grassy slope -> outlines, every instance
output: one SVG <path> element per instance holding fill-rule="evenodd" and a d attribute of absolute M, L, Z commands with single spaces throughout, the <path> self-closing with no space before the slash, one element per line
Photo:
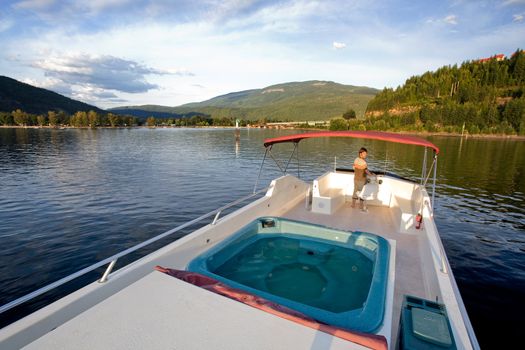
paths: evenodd
<path fill-rule="evenodd" d="M 367 105 L 379 90 L 366 87 L 359 87 L 339 84 L 332 82 L 308 81 L 279 84 L 260 89 L 249 90 L 222 95 L 203 102 L 188 104 L 176 107 L 148 106 L 124 107 L 111 110 L 121 112 L 139 109 L 145 111 L 159 112 L 177 114 L 202 113 L 217 118 L 230 117 L 254 120 L 263 118 L 285 120 L 323 120 L 342 115 L 348 108 L 353 108 L 359 116 L 363 116 Z"/>

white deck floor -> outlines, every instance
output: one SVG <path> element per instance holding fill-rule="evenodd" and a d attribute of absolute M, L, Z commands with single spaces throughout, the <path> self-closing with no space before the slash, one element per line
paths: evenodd
<path fill-rule="evenodd" d="M 153 270 L 143 278 L 84 312 L 25 347 L 25 349 L 226 349 L 365 349 L 360 346 L 316 330 L 303 326 L 207 291 Z M 333 215 L 316 214 L 305 210 L 302 203 L 285 213 L 282 217 L 310 222 L 345 230 L 370 232 L 396 241 L 396 278 L 393 323 L 393 345 L 396 338 L 402 295 L 407 294 L 425 297 L 425 291 L 420 264 L 417 234 L 397 233 L 388 208 L 380 207 L 369 207 L 368 214 L 352 208 L 348 202 Z"/>
<path fill-rule="evenodd" d="M 153 349 L 254 349 L 367 349 L 319 331 L 306 327 L 210 292 L 157 271 L 153 271 L 145 277 L 28 345 L 23 349 Z"/>

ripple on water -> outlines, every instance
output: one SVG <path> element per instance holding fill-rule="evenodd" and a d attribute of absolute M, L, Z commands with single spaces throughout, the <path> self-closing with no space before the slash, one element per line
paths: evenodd
<path fill-rule="evenodd" d="M 34 289 L 147 239 L 252 192 L 264 151 L 262 140 L 291 133 L 277 130 L 242 130 L 240 142 L 236 145 L 233 130 L 134 129 L 128 130 L 46 130 L 0 129 L 0 238 L 3 244 L 0 259 L 0 305 Z M 436 221 L 449 259 L 469 312 L 479 316 L 472 319 L 476 328 L 483 329 L 493 316 L 502 320 L 495 325 L 508 334 L 522 332 L 516 324 L 504 321 L 504 312 L 522 304 L 522 298 L 509 298 L 508 294 L 525 296 L 525 178 L 525 143 L 490 140 L 463 140 L 460 153 L 460 139 L 430 137 L 443 150 L 439 160 L 436 202 Z M 309 180 L 333 168 L 335 159 L 338 167 L 350 167 L 358 149 L 363 145 L 370 150 L 370 168 L 396 172 L 401 176 L 416 179 L 420 177 L 422 150 L 373 140 L 329 139 L 303 141 L 299 148 L 301 177 Z M 270 180 L 282 175 L 271 159 L 267 159 L 258 188 L 266 187 Z M 274 155 L 282 161 L 287 161 L 291 145 L 273 148 Z M 480 289 L 490 292 L 490 298 L 477 297 Z M 290 164 L 291 173 L 296 175 L 297 165 L 294 158 Z M 132 256 L 136 259 L 152 250 L 146 249 Z M 512 159 L 498 156 L 503 153 L 515 155 Z M 479 162 L 481 154 L 492 162 Z M 481 333 L 482 348 L 486 341 L 485 334 Z M 508 292 L 511 285 L 514 294 Z"/>

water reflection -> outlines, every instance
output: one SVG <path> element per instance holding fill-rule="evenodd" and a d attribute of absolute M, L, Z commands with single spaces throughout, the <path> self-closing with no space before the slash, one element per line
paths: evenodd
<path fill-rule="evenodd" d="M 251 192 L 264 154 L 263 139 L 292 133 L 290 131 L 241 129 L 238 133 L 229 129 L 140 129 L 98 130 L 0 129 L 0 237 L 2 244 L 0 259 L 0 305 L 50 282 Z M 509 299 L 507 286 L 513 286 L 512 295 L 525 295 L 525 141 L 440 137 L 429 137 L 440 149 L 436 206 L 436 219 L 452 267 L 469 311 L 477 317 L 472 319 L 482 341 L 492 317 L 521 303 L 521 299 Z M 351 167 L 360 147 L 369 149 L 368 163 L 372 170 L 390 171 L 415 180 L 421 178 L 423 148 L 372 140 L 340 139 L 305 139 L 299 146 L 300 174 L 303 179 L 310 180 L 333 168 L 335 156 L 339 167 Z M 259 187 L 263 187 L 282 173 L 269 160 L 265 164 Z M 285 164 L 294 146 L 290 144 L 278 144 L 273 149 L 275 157 Z M 478 290 L 490 290 L 489 310 L 476 294 Z M 515 325 L 503 321 L 499 323 L 508 332 L 518 332 Z M 294 157 L 288 166 L 292 175 L 297 173 L 297 162 Z"/>
<path fill-rule="evenodd" d="M 235 130 L 235 155 L 237 159 L 239 157 L 240 149 L 240 139 L 241 139 L 240 135 L 240 130 L 241 129 L 237 128 Z"/>

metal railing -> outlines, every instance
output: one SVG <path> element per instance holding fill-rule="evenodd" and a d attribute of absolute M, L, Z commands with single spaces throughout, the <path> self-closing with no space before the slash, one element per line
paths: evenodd
<path fill-rule="evenodd" d="M 64 284 L 101 267 L 109 263 L 108 267 L 101 278 L 98 282 L 103 283 L 107 281 L 108 277 L 116 263 L 118 259 L 129 254 L 171 235 L 187 227 L 197 223 L 205 219 L 214 215 L 214 221 L 210 224 L 215 225 L 220 215 L 223 211 L 254 197 L 267 190 L 267 188 L 263 188 L 256 192 L 236 200 L 217 209 L 185 223 L 175 228 L 158 235 L 134 246 L 114 255 L 76 272 L 41 288 L 1 306 L 0 307 L 0 314 L 9 310 L 19 305 L 35 298 Z"/>
<path fill-rule="evenodd" d="M 443 245 L 440 239 L 439 238 L 438 242 L 440 258 L 440 263 L 441 267 L 440 269 L 444 274 L 448 274 L 447 262 L 446 261 L 446 256 Z M 433 209 L 432 209 L 428 200 L 424 200 L 424 204 L 427 208 L 431 217 L 433 217 L 432 212 L 433 214 Z"/>

